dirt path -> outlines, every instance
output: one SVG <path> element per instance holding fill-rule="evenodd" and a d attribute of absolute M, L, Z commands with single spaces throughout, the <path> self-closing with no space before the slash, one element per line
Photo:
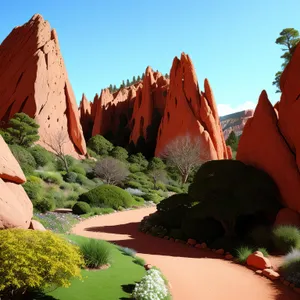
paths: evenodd
<path fill-rule="evenodd" d="M 275 284 L 264 278 L 254 274 L 254 272 L 242 266 L 220 259 L 220 256 L 208 251 L 196 249 L 185 245 L 175 243 L 138 232 L 138 224 L 143 217 L 155 211 L 155 207 L 116 213 L 104 216 L 95 217 L 84 221 L 76 225 L 73 229 L 73 233 L 84 236 L 102 239 L 124 246 L 132 248 L 137 251 L 139 256 L 144 258 L 147 262 L 160 268 L 170 282 L 173 300 L 267 300 L 271 299 L 282 300 L 299 300 L 299 296 L 280 282 Z"/>

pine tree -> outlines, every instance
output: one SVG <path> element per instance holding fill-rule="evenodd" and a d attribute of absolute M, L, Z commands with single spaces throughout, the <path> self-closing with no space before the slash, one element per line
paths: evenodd
<path fill-rule="evenodd" d="M 117 90 L 117 88 L 115 84 L 113 87 L 113 92 L 116 92 Z"/>
<path fill-rule="evenodd" d="M 127 79 L 126 84 L 127 88 L 128 87 L 130 86 L 130 82 L 129 79 Z"/>
<path fill-rule="evenodd" d="M 165 75 L 165 78 L 169 79 L 167 78 L 169 78 L 169 74 L 167 72 Z"/>
<path fill-rule="evenodd" d="M 138 75 L 137 79 L 138 83 L 141 79 L 140 75 Z"/>
<path fill-rule="evenodd" d="M 143 72 L 142 77 L 143 80 L 145 76 L 145 75 Z"/>
<path fill-rule="evenodd" d="M 134 75 L 133 77 L 133 80 L 132 81 L 134 85 L 136 83 L 136 79 Z"/>
<path fill-rule="evenodd" d="M 226 141 L 226 145 L 228 145 L 233 149 L 231 150 L 236 151 L 238 146 L 238 139 L 234 131 L 231 131 L 231 132 L 228 137 Z"/>
<path fill-rule="evenodd" d="M 112 84 L 111 83 L 109 86 L 109 90 L 112 94 L 113 88 Z"/>

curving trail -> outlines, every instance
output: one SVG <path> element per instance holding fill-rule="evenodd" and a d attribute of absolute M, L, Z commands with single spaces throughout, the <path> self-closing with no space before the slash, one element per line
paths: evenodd
<path fill-rule="evenodd" d="M 299 300 L 299 296 L 281 283 L 280 281 L 274 283 L 263 277 L 258 276 L 252 271 L 244 267 L 222 259 L 213 252 L 198 249 L 181 244 L 175 243 L 138 232 L 138 224 L 143 217 L 155 211 L 155 207 L 140 209 L 114 213 L 109 215 L 95 217 L 84 221 L 76 225 L 72 230 L 74 234 L 106 240 L 117 244 L 135 249 L 140 257 L 144 258 L 147 262 L 160 268 L 170 283 L 172 296 L 174 300 L 262 300 Z"/>

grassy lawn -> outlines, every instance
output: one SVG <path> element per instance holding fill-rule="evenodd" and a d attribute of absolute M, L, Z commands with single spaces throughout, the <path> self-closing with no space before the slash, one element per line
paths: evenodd
<path fill-rule="evenodd" d="M 77 280 L 73 280 L 71 286 L 68 288 L 59 288 L 47 294 L 55 299 L 64 300 L 95 300 L 93 299 L 102 300 L 106 300 L 129 299 L 131 294 L 130 290 L 130 286 L 141 279 L 146 273 L 143 267 L 133 263 L 133 258 L 125 255 L 120 252 L 116 246 L 110 244 L 113 249 L 112 252 L 112 264 L 109 269 L 104 270 L 92 271 L 82 270 L 83 281 Z M 85 240 L 86 238 L 74 235 L 67 235 L 67 238 L 78 243 Z"/>

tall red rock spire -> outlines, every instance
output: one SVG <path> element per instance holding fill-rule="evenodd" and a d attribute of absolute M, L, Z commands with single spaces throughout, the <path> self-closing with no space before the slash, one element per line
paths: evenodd
<path fill-rule="evenodd" d="M 39 131 L 41 145 L 48 146 L 42 141 L 50 142 L 49 137 L 53 137 L 59 131 L 64 131 L 66 134 L 65 152 L 71 155 L 78 156 L 86 154 L 86 146 L 79 118 L 78 109 L 73 91 L 69 81 L 67 73 L 61 53 L 57 36 L 55 30 L 51 28 L 49 23 L 43 19 L 42 15 L 36 14 L 25 25 L 14 28 L 0 46 L 0 119 L 4 124 L 18 112 L 23 112 L 34 118 L 40 126 Z"/>

